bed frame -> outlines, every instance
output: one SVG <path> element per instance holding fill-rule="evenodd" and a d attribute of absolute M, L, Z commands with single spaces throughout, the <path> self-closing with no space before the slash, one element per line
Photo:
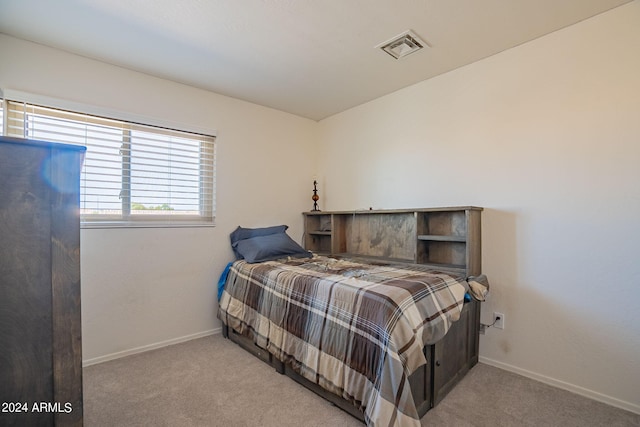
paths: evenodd
<path fill-rule="evenodd" d="M 422 417 L 430 409 L 439 403 L 446 395 L 478 361 L 478 347 L 480 303 L 474 300 L 465 304 L 459 321 L 455 322 L 445 337 L 434 345 L 427 346 L 423 349 L 428 362 L 411 375 L 409 380 L 419 416 Z M 278 372 L 288 376 L 357 418 L 364 421 L 363 413 L 348 402 L 336 395 L 325 390 L 294 372 L 290 367 L 274 357 L 267 351 L 255 345 L 253 341 L 239 334 L 223 324 L 223 336 L 236 343 L 241 347 L 273 367 Z"/>
<path fill-rule="evenodd" d="M 429 265 L 436 269 L 452 272 L 467 277 L 481 274 L 480 207 L 455 207 L 408 210 L 385 210 L 322 212 L 307 212 L 303 214 L 305 219 L 305 248 L 320 254 L 331 256 L 352 256 L 382 261 Z M 440 402 L 478 361 L 480 321 L 480 302 L 473 299 L 465 303 L 459 320 L 455 322 L 442 340 L 423 349 L 427 362 L 412 374 L 409 379 L 417 410 L 420 417 Z M 223 336 L 275 368 L 277 372 L 288 376 L 357 418 L 364 421 L 364 414 L 347 401 L 302 377 L 285 364 L 247 338 L 223 325 Z"/>

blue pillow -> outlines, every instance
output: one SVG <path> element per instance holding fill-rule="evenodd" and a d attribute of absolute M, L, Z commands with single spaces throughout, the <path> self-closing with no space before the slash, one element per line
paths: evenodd
<path fill-rule="evenodd" d="M 258 236 L 237 241 L 231 245 L 234 251 L 249 263 L 254 263 L 272 260 L 287 257 L 303 258 L 312 256 L 311 252 L 305 250 L 293 240 L 285 232 Z"/>
<path fill-rule="evenodd" d="M 288 225 L 279 225 L 277 226 L 266 227 L 260 228 L 244 228 L 239 226 L 230 234 L 230 238 L 233 251 L 236 256 L 236 259 L 240 259 L 243 257 L 236 251 L 236 243 L 242 240 L 260 236 L 264 236 L 279 233 L 284 233 L 288 229 Z"/>

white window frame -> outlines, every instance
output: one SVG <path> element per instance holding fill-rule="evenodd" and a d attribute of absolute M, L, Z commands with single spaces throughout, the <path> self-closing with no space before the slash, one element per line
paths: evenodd
<path fill-rule="evenodd" d="M 6 133 L 6 126 L 4 118 L 5 103 L 3 97 L 2 98 L 2 93 L 0 90 L 0 136 L 4 136 Z"/>
<path fill-rule="evenodd" d="M 210 154 L 213 158 L 211 166 L 212 178 L 211 205 L 206 207 L 205 211 L 210 211 L 210 220 L 193 215 L 126 215 L 124 208 L 122 217 L 116 219 L 112 216 L 86 215 L 81 216 L 81 228 L 156 228 L 179 227 L 206 227 L 215 226 L 216 172 L 216 160 L 217 156 L 215 139 L 217 134 L 215 130 L 146 117 L 54 98 L 6 89 L 0 92 L 0 99 L 4 111 L 2 127 L 2 134 L 8 136 L 8 116 L 6 107 L 8 100 L 87 115 L 114 120 L 158 128 L 160 132 L 164 129 L 179 131 L 214 138 Z"/>

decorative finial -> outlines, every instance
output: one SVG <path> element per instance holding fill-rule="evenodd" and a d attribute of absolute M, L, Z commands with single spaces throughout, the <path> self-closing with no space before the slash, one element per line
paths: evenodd
<path fill-rule="evenodd" d="M 313 192 L 312 201 L 313 199 L 314 203 L 312 211 L 321 211 L 319 210 L 317 202 L 319 199 L 317 187 L 317 182 L 318 181 L 314 180 L 313 185 L 314 185 Z"/>

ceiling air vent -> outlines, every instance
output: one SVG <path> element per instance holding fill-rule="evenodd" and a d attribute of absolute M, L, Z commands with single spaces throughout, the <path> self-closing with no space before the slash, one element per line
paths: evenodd
<path fill-rule="evenodd" d="M 428 46 L 424 41 L 422 41 L 413 31 L 409 30 L 405 32 L 377 46 L 376 46 L 396 59 L 399 59 L 417 51 Z"/>

